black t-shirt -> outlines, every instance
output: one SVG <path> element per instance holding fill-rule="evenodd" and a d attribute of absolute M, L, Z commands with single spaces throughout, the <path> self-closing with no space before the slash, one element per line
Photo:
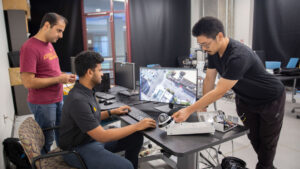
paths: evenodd
<path fill-rule="evenodd" d="M 65 100 L 63 108 L 59 132 L 60 133 L 59 138 L 59 147 L 64 150 L 68 150 L 68 149 L 94 141 L 87 133 L 89 131 L 99 126 L 101 119 L 100 120 L 101 111 L 99 105 L 96 100 L 94 95 L 94 91 L 89 89 L 82 85 L 78 82 L 76 82 L 75 86 L 69 93 L 69 94 Z"/>
<path fill-rule="evenodd" d="M 214 55 L 208 55 L 208 68 L 212 69 L 216 69 L 219 74 L 223 78 L 231 80 L 239 80 L 232 89 L 236 94 L 239 99 L 244 103 L 251 105 L 259 105 L 267 103 L 272 101 L 278 98 L 282 94 L 284 87 L 280 80 L 279 80 L 273 75 L 267 72 L 258 56 L 248 47 L 241 43 L 235 40 L 230 39 L 227 47 L 222 57 L 220 58 L 218 53 Z"/>

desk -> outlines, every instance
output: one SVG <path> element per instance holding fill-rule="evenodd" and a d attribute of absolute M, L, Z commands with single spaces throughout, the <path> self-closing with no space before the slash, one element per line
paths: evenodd
<path fill-rule="evenodd" d="M 165 131 L 158 128 L 142 131 L 144 135 L 149 139 L 155 143 L 168 153 L 175 156 L 178 158 L 176 166 L 179 169 L 196 169 L 198 164 L 197 157 L 197 152 L 208 148 L 222 143 L 239 137 L 248 133 L 248 130 L 242 126 L 238 126 L 232 130 L 225 133 L 223 133 L 216 131 L 215 134 L 200 134 L 196 135 L 174 136 L 168 136 Z M 146 103 L 140 103 L 133 106 L 147 113 L 157 121 L 159 114 L 153 107 L 159 106 L 161 104 L 157 104 L 150 102 Z M 116 98 L 117 100 L 125 103 L 126 104 L 132 105 L 138 100 L 138 96 L 126 97 L 121 96 L 121 97 L 117 95 Z M 122 115 L 117 117 L 127 124 L 133 124 L 138 122 L 127 115 Z"/>
<path fill-rule="evenodd" d="M 250 132 L 242 126 L 239 126 L 225 133 L 219 132 L 217 131 L 213 134 L 181 135 L 183 136 L 168 136 L 166 132 L 157 127 L 156 129 L 149 129 L 145 131 L 142 131 L 145 137 L 152 141 L 159 146 L 166 152 L 171 155 L 177 156 L 177 164 L 174 163 L 172 167 L 176 167 L 178 169 L 197 169 L 198 163 L 197 157 L 198 157 L 197 153 L 200 151 L 211 147 L 242 136 Z M 160 113 L 153 108 L 155 107 L 163 105 L 163 103 L 159 103 L 147 102 L 139 101 L 139 96 L 134 96 L 128 97 L 117 94 L 119 88 L 117 87 L 111 89 L 110 94 L 115 94 L 117 101 L 137 108 L 143 111 L 149 115 L 157 121 L 158 117 Z M 137 121 L 127 115 L 123 115 L 121 116 L 117 116 L 119 119 L 127 124 L 135 124 Z M 197 116 L 194 113 L 187 121 L 192 121 Z M 166 160 L 168 157 L 162 157 Z"/>

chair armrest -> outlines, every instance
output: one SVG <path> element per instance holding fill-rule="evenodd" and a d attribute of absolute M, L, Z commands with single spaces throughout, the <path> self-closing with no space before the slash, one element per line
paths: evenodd
<path fill-rule="evenodd" d="M 60 151 L 58 152 L 54 152 L 50 153 L 37 156 L 32 159 L 32 165 L 33 169 L 36 169 L 35 162 L 36 164 L 36 161 L 46 158 L 54 157 L 57 156 L 68 154 L 75 154 L 76 158 L 77 157 L 83 168 L 83 169 L 87 169 L 87 168 L 84 162 L 80 156 L 79 153 L 78 153 L 74 151 Z"/>

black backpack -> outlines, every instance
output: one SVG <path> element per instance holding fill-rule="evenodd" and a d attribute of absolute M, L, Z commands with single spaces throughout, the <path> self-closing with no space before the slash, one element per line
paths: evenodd
<path fill-rule="evenodd" d="M 221 165 L 222 169 L 247 169 L 246 166 L 246 162 L 241 159 L 234 157 L 225 157 L 222 161 Z"/>
<path fill-rule="evenodd" d="M 5 158 L 6 158 L 15 165 L 17 169 L 31 169 L 31 166 L 27 157 L 22 146 L 21 145 L 18 138 L 6 138 L 3 142 L 3 151 Z M 6 168 L 8 167 L 7 165 Z"/>

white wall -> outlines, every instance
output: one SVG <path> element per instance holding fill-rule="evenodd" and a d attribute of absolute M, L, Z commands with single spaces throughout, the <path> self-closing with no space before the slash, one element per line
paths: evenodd
<path fill-rule="evenodd" d="M 254 0 L 233 0 L 233 4 L 234 8 L 233 13 L 233 30 L 234 30 L 232 38 L 242 42 L 251 47 L 252 45 L 253 20 L 253 18 Z M 203 11 L 201 11 L 203 5 L 201 0 L 191 0 L 191 29 L 194 24 L 199 20 L 201 15 Z M 221 14 L 218 11 L 206 9 L 210 11 L 207 12 L 215 11 L 212 13 L 206 13 L 206 15 L 215 16 L 215 17 L 224 18 L 224 16 L 218 16 Z M 191 41 L 191 48 L 197 48 L 198 46 L 195 38 L 191 35 L 192 36 Z M 206 1 L 208 0 L 204 1 L 209 4 L 204 7 L 206 8 L 210 8 L 209 3 L 218 4 L 217 1 Z M 220 6 L 221 10 L 224 7 Z M 219 0 L 220 2 L 223 0 Z"/>
<path fill-rule="evenodd" d="M 192 29 L 194 25 L 200 18 L 200 11 L 201 13 L 200 8 L 201 4 L 199 3 L 202 1 L 198 0 L 191 0 L 191 48 L 199 48 L 199 46 L 195 37 L 192 36 Z"/>
<path fill-rule="evenodd" d="M 3 156 L 3 150 L 2 143 L 5 138 L 10 137 L 11 137 L 13 124 L 14 120 L 14 116 L 15 112 L 13 104 L 12 93 L 10 85 L 8 69 L 9 68 L 8 55 L 7 57 L 8 48 L 6 31 L 5 24 L 4 15 L 3 11 L 2 0 L 1 0 L 0 7 L 0 61 L 0 94 L 1 92 L 0 101 L 0 143 L 1 141 L 0 148 L 0 168 L 6 168 L 4 167 Z"/>
<path fill-rule="evenodd" d="M 242 42 L 250 47 L 252 46 L 252 42 L 253 22 L 253 14 L 254 4 L 254 0 L 235 0 L 234 5 L 234 36 L 233 38 L 237 40 Z"/>

